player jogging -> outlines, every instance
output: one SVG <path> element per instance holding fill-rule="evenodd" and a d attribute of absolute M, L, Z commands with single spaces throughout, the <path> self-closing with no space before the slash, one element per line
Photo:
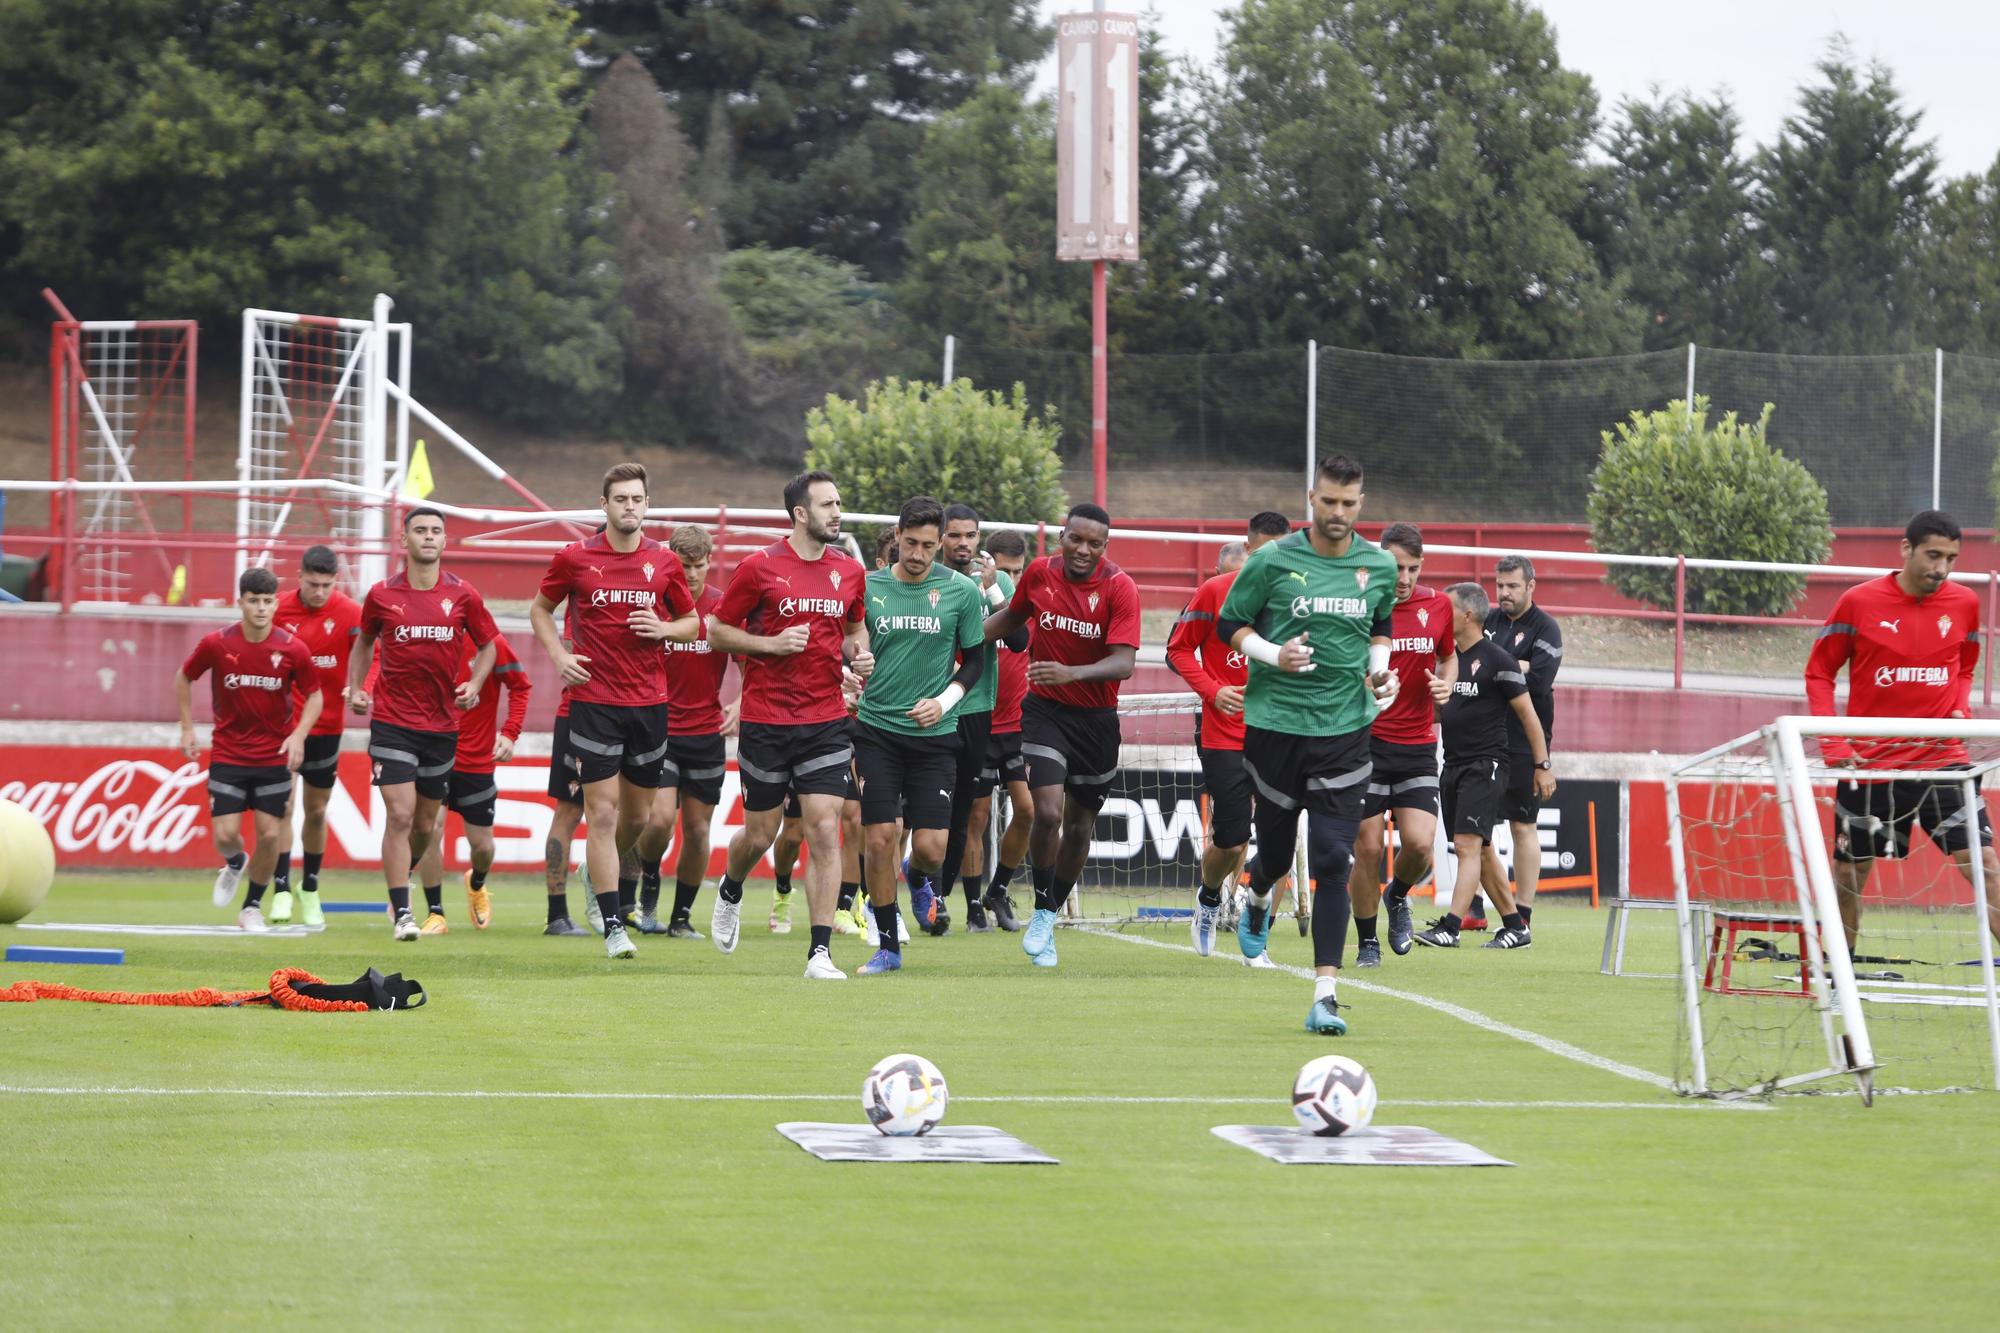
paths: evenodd
<path fill-rule="evenodd" d="M 963 733 L 955 712 L 986 671 L 983 630 L 987 601 L 976 582 L 937 560 L 945 512 L 936 500 L 921 495 L 906 502 L 898 513 L 898 560 L 865 578 L 865 607 L 874 668 L 860 696 L 854 730 L 854 748 L 864 830 L 869 899 L 878 934 L 878 952 L 857 970 L 861 976 L 901 970 L 895 885 L 901 836 L 907 828 L 911 843 L 906 867 L 917 924 L 941 935 L 944 912 L 937 876 L 947 845 Z"/>
<path fill-rule="evenodd" d="M 1441 782 L 1443 816 L 1458 865 L 1450 911 L 1413 938 L 1429 947 L 1457 947 L 1464 916 L 1479 888 L 1493 826 L 1500 817 L 1511 787 L 1509 717 L 1526 733 L 1530 758 L 1531 789 L 1537 801 L 1549 799 L 1556 785 L 1547 761 L 1547 749 L 1520 662 L 1484 633 L 1490 608 L 1483 590 L 1471 582 L 1449 587 L 1457 670 L 1455 682 L 1428 673 L 1426 697 L 1440 705 L 1445 757 Z M 1504 883 L 1488 883 L 1485 889 L 1503 915 L 1503 926 L 1483 947 L 1490 949 L 1526 948 L 1532 943 L 1527 921 Z"/>
<path fill-rule="evenodd" d="M 1243 762 L 1256 791 L 1257 855 L 1249 862 L 1251 899 L 1239 916 L 1236 934 L 1245 959 L 1255 961 L 1267 951 L 1273 887 L 1292 862 L 1301 810 L 1307 814 L 1308 869 L 1317 888 L 1311 923 L 1316 976 L 1306 1030 L 1335 1036 L 1347 1032 L 1335 991 L 1349 917 L 1348 879 L 1366 784 L 1372 773 L 1370 725 L 1395 696 L 1399 680 L 1389 669 L 1396 564 L 1384 551 L 1353 532 L 1364 499 L 1361 465 L 1339 454 L 1319 463 L 1309 497 L 1309 528 L 1259 548 L 1240 571 L 1220 614 L 1217 633 L 1251 660 L 1245 693 Z"/>
<path fill-rule="evenodd" d="M 978 775 L 968 816 L 965 858 L 961 871 L 969 900 L 976 895 L 995 928 L 1011 933 L 1021 929 L 1009 887 L 1027 851 L 1032 824 L 1032 805 L 1021 739 L 1023 701 L 1027 692 L 1026 642 L 1012 639 L 1020 646 L 997 655 L 995 697 L 984 763 Z M 1018 531 L 1000 530 L 988 538 L 987 547 L 997 571 L 1017 584 L 1027 564 L 1026 541 Z M 1009 820 L 997 846 L 990 884 L 981 893 L 987 832 L 996 787 L 1004 792 L 1010 807 Z"/>
<path fill-rule="evenodd" d="M 1033 810 L 1030 837 L 1036 905 L 1022 948 L 1038 966 L 1057 966 L 1054 925 L 1085 864 L 1097 814 L 1119 767 L 1121 735 L 1117 711 L 1118 684 L 1133 673 L 1140 636 L 1139 598 L 1133 580 L 1105 556 L 1110 530 L 1108 513 L 1094 504 L 1077 504 L 1066 515 L 1058 553 L 1028 564 L 1007 608 L 987 618 L 984 635 L 989 642 L 1003 640 L 1025 625 L 1030 627 L 1028 694 L 1022 706 L 1022 751 L 1027 761 Z"/>
<path fill-rule="evenodd" d="M 568 761 L 581 784 L 587 832 L 586 854 L 609 959 L 629 959 L 637 953 L 621 922 L 620 864 L 633 851 L 662 778 L 668 739 L 666 663 L 661 641 L 688 641 L 699 631 L 694 603 L 678 558 L 642 532 L 648 501 L 648 475 L 642 464 L 616 464 L 605 472 L 599 493 L 607 524 L 605 531 L 565 547 L 553 558 L 529 611 L 535 633 L 569 690 Z M 575 651 L 565 645 L 554 618 L 555 607 L 568 603 L 566 627 Z"/>
<path fill-rule="evenodd" d="M 1848 716 L 1967 719 L 1979 650 L 1980 606 L 1975 592 L 1948 579 L 1961 550 L 1961 528 L 1948 514 L 1927 509 L 1908 521 L 1901 547 L 1902 569 L 1845 591 L 1821 630 L 1804 670 L 1809 709 L 1816 716 L 1836 716 L 1835 681 L 1844 664 L 1848 675 Z M 1876 858 L 1900 859 L 1908 853 L 1913 823 L 1970 879 L 1972 837 L 1960 782 L 1856 778 L 1841 781 L 1837 789 L 1833 876 L 1849 953 L 1859 934 L 1863 894 Z M 1942 771 L 1970 765 L 1962 740 L 1860 739 L 1821 737 L 1821 755 L 1829 765 L 1860 770 Z M 2000 939 L 2000 864 L 1994 853 L 1992 828 L 1982 800 L 1975 815 L 1988 895 L 1988 929 Z"/>
<path fill-rule="evenodd" d="M 797 794 L 810 857 L 805 878 L 811 937 L 805 976 L 809 979 L 846 979 L 829 956 L 840 864 L 841 811 L 852 785 L 853 748 L 843 678 L 843 657 L 864 677 L 873 669 L 863 611 L 863 567 L 838 547 L 841 508 L 838 486 L 826 471 L 796 475 L 785 487 L 783 500 L 794 525 L 791 535 L 743 559 L 709 620 L 709 638 L 718 650 L 746 657 L 737 753 L 744 794 L 744 826 L 732 840 L 711 920 L 711 941 L 722 953 L 732 953 L 738 944 L 743 881 L 777 835 L 788 790 Z"/>
<path fill-rule="evenodd" d="M 361 604 L 337 590 L 338 560 L 332 548 L 317 544 L 302 553 L 298 586 L 280 598 L 273 623 L 303 639 L 314 661 L 322 703 L 319 717 L 307 739 L 299 775 L 303 792 L 300 843 L 304 855 L 297 903 L 302 924 L 312 928 L 324 925 L 317 886 L 327 839 L 326 808 L 337 777 L 349 660 L 360 622 Z M 280 850 L 273 877 L 271 924 L 289 923 L 294 908 L 290 875 L 290 838 Z"/>
<path fill-rule="evenodd" d="M 1357 936 L 1357 967 L 1379 967 L 1382 955 L 1377 937 L 1377 906 L 1387 905 L 1389 946 L 1399 956 L 1411 950 L 1413 933 L 1408 893 L 1430 871 L 1439 800 L 1438 736 L 1430 680 L 1433 676 L 1449 686 L 1457 681 L 1453 604 L 1446 595 L 1418 582 L 1424 558 L 1421 531 L 1409 523 L 1396 523 L 1384 530 L 1379 544 L 1395 561 L 1397 572 L 1390 668 L 1400 679 L 1396 701 L 1374 720 L 1371 748 L 1374 769 L 1364 801 L 1351 889 Z M 1387 812 L 1393 812 L 1398 848 L 1386 888 L 1380 878 L 1387 846 Z"/>
<path fill-rule="evenodd" d="M 446 541 L 444 515 L 433 507 L 412 508 L 403 521 L 404 570 L 373 586 L 364 598 L 359 632 L 350 665 L 348 705 L 357 715 L 371 716 L 369 749 L 375 785 L 381 790 L 386 814 L 381 856 L 396 941 L 415 941 L 421 932 L 409 908 L 410 873 L 436 834 L 440 805 L 448 793 L 462 714 L 476 704 L 495 660 L 498 631 L 477 590 L 440 566 Z M 476 653 L 462 682 L 460 636 L 470 638 Z M 378 690 L 373 693 L 363 685 L 372 667 L 378 669 Z"/>
<path fill-rule="evenodd" d="M 1207 846 L 1201 861 L 1200 882 L 1191 926 L 1194 948 L 1203 956 L 1210 954 L 1222 909 L 1222 888 L 1240 868 L 1252 828 L 1253 804 L 1250 780 L 1243 767 L 1243 692 L 1247 676 L 1247 658 L 1216 636 L 1216 620 L 1245 558 L 1255 549 L 1292 531 L 1289 519 L 1274 511 L 1263 511 L 1250 518 L 1246 543 L 1225 546 L 1217 559 L 1220 571 L 1201 585 L 1178 619 L 1166 649 L 1169 665 L 1202 699 L 1203 707 L 1196 729 L 1196 743 L 1209 810 Z"/>
<path fill-rule="evenodd" d="M 495 662 L 475 704 L 463 714 L 446 800 L 447 808 L 462 817 L 469 854 L 469 866 L 465 874 L 469 917 L 476 929 L 487 929 L 492 919 L 491 896 L 485 885 L 495 857 L 494 826 L 498 796 L 496 766 L 510 761 L 524 725 L 532 688 L 522 663 L 504 636 L 495 636 Z M 420 930 L 429 934 L 445 934 L 449 928 L 441 908 L 445 838 L 441 828 L 419 860 L 420 879 L 428 904 L 434 904 Z M 461 683 L 469 679 L 475 652 L 469 640 L 461 640 Z M 499 720 L 499 697 L 504 686 L 509 698 L 505 722 Z"/>
<path fill-rule="evenodd" d="M 250 881 L 238 918 L 239 928 L 253 933 L 267 930 L 259 905 L 289 831 L 287 819 L 294 775 L 303 761 L 305 743 L 322 709 L 317 673 L 305 641 L 274 625 L 279 582 L 267 568 L 247 569 L 239 578 L 239 624 L 204 635 L 173 678 L 183 755 L 193 760 L 199 753 L 192 717 L 192 682 L 212 671 L 211 696 L 214 722 L 208 775 L 214 843 L 224 863 L 215 880 L 212 902 L 220 908 L 231 901 L 247 867 Z M 245 856 L 240 815 L 252 811 L 256 846 Z M 303 695 L 303 705 L 294 707 L 294 694 Z"/>
<path fill-rule="evenodd" d="M 1562 636 L 1556 620 L 1534 603 L 1535 571 L 1526 556 L 1508 555 L 1496 562 L 1494 608 L 1488 615 L 1483 631 L 1519 663 L 1547 746 L 1543 761 L 1552 763 L 1554 708 L 1553 686 L 1563 658 Z M 1510 826 L 1514 879 L 1511 895 L 1524 919 L 1530 921 L 1541 868 L 1538 820 L 1542 801 L 1535 795 L 1538 771 L 1520 720 L 1511 714 L 1507 720 L 1510 782 L 1500 813 Z M 1482 882 L 1491 897 L 1495 888 L 1505 891 L 1506 871 L 1495 848 L 1489 843 L 1483 854 Z M 1469 929 L 1485 928 L 1484 912 L 1475 906 Z"/>

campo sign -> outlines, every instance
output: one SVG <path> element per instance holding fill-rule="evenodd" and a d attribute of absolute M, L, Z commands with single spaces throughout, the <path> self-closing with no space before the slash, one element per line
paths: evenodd
<path fill-rule="evenodd" d="M 1138 18 L 1134 14 L 1101 12 L 1065 15 L 1058 19 L 1057 258 L 1064 261 L 1138 260 Z"/>

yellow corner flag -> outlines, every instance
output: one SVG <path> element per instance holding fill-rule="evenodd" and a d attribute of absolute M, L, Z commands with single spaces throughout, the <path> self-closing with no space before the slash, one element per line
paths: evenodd
<path fill-rule="evenodd" d="M 177 564 L 173 571 L 166 600 L 168 605 L 180 605 L 184 600 L 187 584 L 187 567 L 183 564 Z"/>
<path fill-rule="evenodd" d="M 428 497 L 434 491 L 434 481 L 428 461 L 425 441 L 421 438 L 415 441 L 402 491 L 405 496 L 421 500 Z"/>

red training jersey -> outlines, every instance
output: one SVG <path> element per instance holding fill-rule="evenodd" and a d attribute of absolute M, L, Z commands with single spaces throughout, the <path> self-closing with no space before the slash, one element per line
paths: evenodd
<path fill-rule="evenodd" d="M 322 711 L 312 730 L 313 735 L 339 734 L 344 727 L 344 693 L 354 639 L 359 631 L 361 604 L 335 589 L 319 609 L 306 608 L 297 587 L 280 597 L 273 623 L 302 639 L 318 672 L 318 684 L 322 699 Z M 295 701 L 303 707 L 303 693 Z"/>
<path fill-rule="evenodd" d="M 1025 616 L 1030 629 L 1029 660 L 1088 666 L 1103 659 L 1112 646 L 1139 646 L 1141 624 L 1139 600 L 1134 581 L 1109 559 L 1101 559 L 1090 579 L 1075 582 L 1066 573 L 1059 553 L 1030 562 L 1018 583 L 1010 608 Z M 1119 689 L 1118 681 L 1094 681 L 1030 687 L 1031 692 L 1069 706 L 1090 709 L 1116 708 Z"/>
<path fill-rule="evenodd" d="M 250 642 L 239 624 L 204 635 L 184 663 L 180 673 L 192 682 L 212 671 L 211 692 L 214 721 L 211 763 L 248 767 L 283 767 L 286 763 L 282 746 L 294 723 L 294 699 L 318 681 L 311 655 L 302 639 L 275 626 L 262 641 Z"/>
<path fill-rule="evenodd" d="M 706 618 L 721 603 L 722 593 L 712 585 L 706 585 L 696 601 L 696 611 L 703 624 L 696 640 L 686 643 L 666 642 L 668 725 L 670 735 L 703 736 L 720 734 L 725 716 L 720 696 L 729 661 L 728 655 L 714 650 L 707 637 Z"/>
<path fill-rule="evenodd" d="M 662 704 L 667 697 L 666 664 L 660 641 L 642 637 L 628 626 L 627 617 L 638 609 L 651 609 L 665 622 L 690 613 L 695 606 L 679 559 L 663 544 L 643 536 L 634 551 L 618 552 L 602 532 L 563 548 L 553 559 L 539 589 L 541 596 L 557 606 L 568 600 L 567 632 L 591 679 L 570 689 L 574 701 L 625 707 L 646 707 Z"/>
<path fill-rule="evenodd" d="M 774 636 L 793 625 L 807 625 L 810 635 L 806 649 L 786 657 L 749 657 L 744 660 L 741 721 L 779 725 L 809 725 L 841 720 L 849 715 L 841 689 L 842 647 L 846 625 L 862 620 L 864 571 L 860 563 L 836 548 L 828 547 L 817 561 L 801 559 L 787 540 L 780 540 L 740 561 L 713 614 L 724 624 L 748 629 L 754 618 L 756 634 Z"/>
<path fill-rule="evenodd" d="M 1978 658 L 1979 598 L 1969 587 L 1948 582 L 1928 597 L 1916 598 L 1903 591 L 1892 573 L 1843 592 L 1819 634 L 1804 671 L 1810 713 L 1816 716 L 1836 716 L 1835 680 L 1843 664 L 1847 667 L 1849 716 L 1939 718 L 1968 714 L 1974 671 Z M 1901 739 L 1852 740 L 1823 736 L 1820 753 L 1829 763 L 1856 757 L 1864 767 L 1928 767 L 1969 761 L 1962 742 Z"/>
<path fill-rule="evenodd" d="M 427 591 L 413 587 L 404 571 L 371 587 L 362 604 L 361 632 L 376 636 L 378 686 L 373 699 L 373 717 L 387 724 L 433 733 L 456 733 L 463 719 L 453 700 L 461 652 L 458 641 L 462 633 L 478 648 L 494 640 L 499 633 L 477 590 L 454 574 L 442 572 L 436 585 Z"/>
<path fill-rule="evenodd" d="M 1216 633 L 1217 619 L 1238 571 L 1232 571 L 1209 578 L 1201 585 L 1175 624 L 1165 651 L 1171 668 L 1200 696 L 1204 704 L 1200 722 L 1200 743 L 1203 748 L 1241 751 L 1245 726 L 1241 712 L 1231 715 L 1215 707 L 1216 696 L 1223 687 L 1242 687 L 1247 681 L 1247 660 L 1245 655 L 1223 643 Z"/>
<path fill-rule="evenodd" d="M 522 732 L 532 688 L 525 668 L 503 635 L 494 640 L 496 655 L 494 665 L 473 708 L 462 713 L 454 769 L 471 774 L 491 773 L 495 768 L 494 749 L 498 734 L 517 742 Z M 469 639 L 461 639 L 461 657 L 455 685 L 469 681 L 476 650 Z M 507 718 L 499 721 L 499 695 L 504 686 L 508 696 Z"/>
<path fill-rule="evenodd" d="M 1015 652 L 1001 645 L 996 664 L 1000 674 L 997 684 L 996 699 L 992 715 L 991 735 L 1006 735 L 1020 732 L 1022 724 L 1022 702 L 1028 690 L 1027 676 L 1028 656 L 1026 652 Z"/>
<path fill-rule="evenodd" d="M 1408 599 L 1393 607 L 1390 670 L 1399 677 L 1399 693 L 1391 706 L 1378 715 L 1371 729 L 1374 738 L 1390 744 L 1433 747 L 1437 744 L 1436 714 L 1425 673 L 1435 671 L 1439 663 L 1456 654 L 1453 628 L 1454 609 L 1449 597 L 1421 583 L 1414 586 Z"/>

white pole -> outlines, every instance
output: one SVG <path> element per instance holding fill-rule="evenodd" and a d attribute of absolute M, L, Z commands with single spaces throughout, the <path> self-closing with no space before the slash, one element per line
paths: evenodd
<path fill-rule="evenodd" d="M 1837 1070 L 1842 1067 L 1842 1056 L 1832 1022 L 1831 1009 L 1826 992 L 1827 985 L 1818 916 L 1812 909 L 1812 894 L 1798 893 L 1804 928 L 1801 968 L 1807 970 L 1807 985 L 1819 1015 L 1829 1068 Z M 1773 775 L 1790 868 L 1795 886 L 1809 884 L 1810 877 L 1804 865 L 1799 836 L 1800 821 L 1791 808 L 1790 788 L 1782 779 L 1783 759 L 1775 736 L 1767 732 L 1764 739 L 1765 754 Z M 1817 815 L 1809 813 L 1807 817 L 1816 823 Z"/>
<path fill-rule="evenodd" d="M 1306 439 L 1306 484 L 1308 491 L 1313 487 L 1317 464 L 1316 450 L 1317 402 L 1317 340 L 1308 341 Z"/>
<path fill-rule="evenodd" d="M 1685 401 L 1690 415 L 1693 410 L 1695 394 L 1696 352 L 1696 344 L 1691 341 L 1687 347 L 1687 362 L 1685 382 Z"/>
<path fill-rule="evenodd" d="M 1979 843 L 1981 796 L 1974 781 L 1968 778 L 1963 785 L 1964 810 L 1970 812 L 1969 825 L 1973 831 L 1970 871 L 1976 915 L 1974 934 L 1979 956 L 1989 1033 L 1989 1043 L 1994 1073 L 1994 1086 L 2000 1090 L 2000 992 L 1996 992 L 1996 979 L 1993 955 L 1994 948 L 1987 929 L 1989 894 L 1984 867 L 1984 849 Z"/>
<path fill-rule="evenodd" d="M 362 483 L 371 488 L 383 488 L 389 480 L 386 440 L 387 323 L 392 300 L 379 292 L 374 299 L 368 345 L 356 351 L 368 358 L 366 379 L 362 387 L 363 431 Z M 369 505 L 361 512 L 360 537 L 368 549 L 359 560 L 360 586 L 364 590 L 387 576 L 388 560 L 383 550 L 388 529 L 383 505 Z"/>
<path fill-rule="evenodd" d="M 407 478 L 410 458 L 410 413 L 412 346 L 412 328 L 406 323 L 394 326 L 399 336 L 399 367 L 395 383 L 404 391 L 397 398 L 397 417 L 395 467 L 400 476 Z"/>
<path fill-rule="evenodd" d="M 1671 773 L 1665 783 L 1664 790 L 1669 819 L 1669 847 L 1675 885 L 1676 931 L 1681 972 L 1684 1021 L 1687 1027 L 1691 1059 L 1689 1092 L 1704 1095 L 1709 1091 L 1699 997 L 1700 989 L 1699 962 L 1695 952 L 1695 928 L 1686 869 L 1677 780 Z"/>
<path fill-rule="evenodd" d="M 255 313 L 246 309 L 242 321 L 239 408 L 238 482 L 243 484 L 252 481 L 252 441 L 254 430 L 254 400 L 253 383 L 255 376 L 254 349 L 260 339 Z M 237 542 L 234 576 L 239 579 L 247 567 L 248 554 L 246 545 L 251 529 L 251 493 L 240 489 L 237 496 Z"/>
<path fill-rule="evenodd" d="M 1931 497 L 1931 508 L 1938 509 L 1941 503 L 1941 466 L 1944 364 L 1944 353 L 1942 348 L 1937 348 L 1935 355 L 1933 458 Z"/>
<path fill-rule="evenodd" d="M 946 334 L 944 341 L 942 384 L 949 386 L 954 380 L 955 346 L 955 336 Z"/>

